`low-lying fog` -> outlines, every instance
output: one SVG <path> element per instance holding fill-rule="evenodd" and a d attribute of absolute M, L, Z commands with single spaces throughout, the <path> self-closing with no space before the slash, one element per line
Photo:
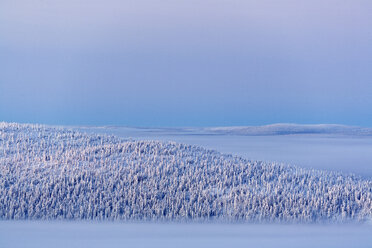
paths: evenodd
<path fill-rule="evenodd" d="M 330 248 L 369 247 L 372 243 L 372 225 L 301 225 L 227 224 L 161 224 L 139 223 L 85 222 L 44 222 L 2 221 L 0 225 L 0 247 L 27 248 L 42 248 L 46 247 L 65 248 L 125 247 L 157 247 L 161 248 L 174 247 L 254 247 L 296 248 L 301 247 L 305 248 L 322 247 Z"/>

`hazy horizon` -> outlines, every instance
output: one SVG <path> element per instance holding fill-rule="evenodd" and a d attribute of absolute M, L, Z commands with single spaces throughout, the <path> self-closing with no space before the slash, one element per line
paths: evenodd
<path fill-rule="evenodd" d="M 99 124 L 91 123 L 87 124 L 81 123 L 72 124 L 74 123 L 67 124 L 61 123 L 50 123 L 33 121 L 18 121 L 0 120 L 0 122 L 8 123 L 29 124 L 37 124 L 49 126 L 75 127 L 117 127 L 147 129 L 152 129 L 150 128 L 159 129 L 182 129 L 193 128 L 197 129 L 210 128 L 249 128 L 262 127 L 281 126 L 286 127 L 284 126 L 309 127 L 326 126 L 330 127 L 334 126 L 337 127 L 354 128 L 371 129 L 372 126 L 351 125 L 338 123 L 296 123 L 282 122 L 262 124 L 252 125 L 190 125 L 155 125 L 130 125 L 118 123 L 119 124 L 105 123 L 97 123 Z"/>

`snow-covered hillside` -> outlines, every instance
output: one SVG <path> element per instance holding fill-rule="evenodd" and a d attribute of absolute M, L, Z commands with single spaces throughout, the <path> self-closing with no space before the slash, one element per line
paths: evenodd
<path fill-rule="evenodd" d="M 198 147 L 169 142 L 147 141 L 129 141 L 110 136 L 79 133 L 72 130 L 35 125 L 0 123 L 0 219 L 61 219 L 182 220 L 261 221 L 289 221 L 298 222 L 366 220 L 372 216 L 372 182 L 357 177 L 328 172 L 304 169 L 278 164 L 250 161 Z"/>

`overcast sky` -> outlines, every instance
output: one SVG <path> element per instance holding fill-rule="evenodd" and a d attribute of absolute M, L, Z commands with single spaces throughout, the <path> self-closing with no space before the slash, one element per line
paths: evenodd
<path fill-rule="evenodd" d="M 0 121 L 8 121 L 57 124 L 156 126 L 202 126 L 257 125 L 282 122 L 307 123 L 335 123 L 366 126 L 372 126 L 372 0 L 313 0 L 309 1 L 271 0 L 243 1 L 225 0 L 38 0 L 0 0 Z"/>

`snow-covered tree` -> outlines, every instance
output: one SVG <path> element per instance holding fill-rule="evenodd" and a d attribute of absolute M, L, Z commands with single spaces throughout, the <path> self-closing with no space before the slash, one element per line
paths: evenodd
<path fill-rule="evenodd" d="M 137 220 L 210 220 L 233 221 L 259 221 L 278 222 L 282 221 L 305 222 L 330 221 L 357 221 L 372 218 L 372 182 L 351 175 L 306 169 L 274 163 L 254 162 L 194 146 L 170 142 L 144 141 L 130 141 L 111 136 L 78 133 L 72 130 L 35 125 L 28 125 L 12 123 L 0 123 L 0 219 L 84 219 Z"/>

